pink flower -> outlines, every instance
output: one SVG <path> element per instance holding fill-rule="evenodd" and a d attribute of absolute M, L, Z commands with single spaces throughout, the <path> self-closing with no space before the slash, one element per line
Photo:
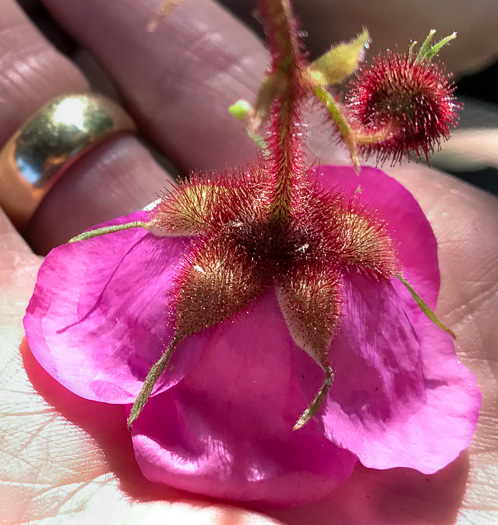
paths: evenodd
<path fill-rule="evenodd" d="M 323 380 L 323 368 L 295 342 L 312 336 L 299 332 L 300 319 L 292 319 L 297 310 L 276 293 L 284 287 L 264 284 L 241 311 L 218 324 L 182 340 L 132 428 L 132 438 L 137 460 L 146 478 L 190 491 L 222 498 L 295 504 L 321 498 L 350 475 L 357 461 L 370 468 L 410 467 L 430 475 L 448 464 L 468 445 L 477 421 L 480 396 L 473 374 L 458 361 L 451 337 L 428 320 L 395 274 L 397 267 L 389 258 L 395 247 L 403 275 L 433 309 L 440 289 L 436 239 L 416 200 L 400 185 L 379 170 L 364 167 L 358 177 L 350 167 L 322 166 L 316 170 L 317 196 L 340 192 L 353 209 L 379 215 L 382 224 L 377 233 L 390 241 L 380 241 L 382 268 L 337 262 L 336 285 L 342 294 L 327 359 L 334 372 L 334 382 L 316 415 L 302 428 L 293 432 L 293 425 L 314 397 Z M 184 255 L 200 253 L 199 241 L 184 237 L 160 237 L 142 229 L 131 229 L 56 248 L 43 263 L 25 319 L 26 335 L 34 355 L 49 374 L 74 393 L 88 399 L 125 405 L 128 415 L 150 369 L 174 337 L 174 320 L 171 313 L 183 300 L 177 285 L 191 266 L 186 266 Z M 107 223 L 114 224 L 149 219 L 144 211 Z M 348 235 L 337 234 L 343 245 Z"/>

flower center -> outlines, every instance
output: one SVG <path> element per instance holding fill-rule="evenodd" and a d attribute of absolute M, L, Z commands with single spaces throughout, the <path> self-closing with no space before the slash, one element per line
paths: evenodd
<path fill-rule="evenodd" d="M 309 235 L 297 228 L 294 221 L 287 225 L 283 225 L 269 220 L 265 222 L 256 220 L 248 223 L 241 222 L 228 225 L 228 234 L 235 244 L 241 247 L 249 258 L 257 267 L 264 281 L 271 282 L 274 277 L 284 274 L 301 262 L 305 262 L 309 256 L 309 248 L 312 243 Z"/>

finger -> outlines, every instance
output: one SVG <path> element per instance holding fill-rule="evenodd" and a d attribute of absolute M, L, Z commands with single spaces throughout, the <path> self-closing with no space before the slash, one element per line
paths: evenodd
<path fill-rule="evenodd" d="M 166 181 L 166 175 L 134 137 L 114 136 L 83 156 L 67 169 L 49 192 L 32 218 L 25 232 L 26 237 L 38 253 L 45 253 L 54 246 L 61 243 L 97 222 L 128 213 L 144 206 L 154 200 Z M 1 23 L 0 30 L 0 50 L 9 50 L 0 54 L 0 88 L 2 92 L 0 99 L 0 146 L 4 144 L 10 135 L 41 106 L 55 96 L 64 93 L 86 90 L 88 86 L 85 78 L 77 68 L 53 48 L 25 16 L 13 0 L 0 0 Z"/>
<path fill-rule="evenodd" d="M 158 197 L 162 189 L 170 178 L 155 161 L 147 150 L 134 136 L 125 136 L 102 143 L 85 154 L 60 177 L 45 197 L 33 216 L 25 232 L 26 238 L 36 253 L 45 254 L 53 247 L 66 242 L 72 237 L 92 226 L 118 216 L 127 214 L 142 208 Z"/>
<path fill-rule="evenodd" d="M 393 0 L 377 3 L 366 0 L 347 2 L 336 0 L 321 1 L 295 0 L 295 7 L 303 23 L 303 27 L 309 34 L 308 43 L 315 53 L 324 53 L 334 40 L 348 40 L 360 32 L 363 26 L 367 27 L 372 37 L 372 46 L 368 56 L 373 57 L 380 49 L 392 49 L 397 45 L 401 51 L 407 50 L 412 40 L 423 41 L 431 29 L 437 29 L 437 37 L 444 37 L 456 31 L 459 37 L 440 55 L 450 70 L 457 74 L 470 73 L 494 61 L 498 51 L 498 47 L 495 35 L 498 30 L 498 4 L 493 0 L 484 0 L 477 2 L 472 0 L 435 2 L 400 2 Z M 232 2 L 237 0 L 225 0 Z"/>
<path fill-rule="evenodd" d="M 0 208 L 0 286 L 2 290 L 2 297 L 8 293 L 9 287 L 19 282 L 26 283 L 25 287 L 27 291 L 25 297 L 26 302 L 31 292 L 34 281 L 31 283 L 27 277 L 32 269 L 36 269 L 40 261 L 32 252 L 30 248 L 14 227 L 2 210 Z M 23 304 L 19 311 L 14 310 L 12 318 L 16 318 L 23 313 Z M 13 303 L 16 307 L 18 303 Z"/>
<path fill-rule="evenodd" d="M 229 167 L 242 164 L 254 156 L 255 148 L 246 136 L 243 125 L 228 114 L 228 107 L 239 98 L 253 98 L 267 65 L 266 53 L 260 41 L 211 0 L 186 0 L 169 15 L 154 33 L 146 33 L 147 25 L 159 6 L 157 0 L 126 0 L 112 1 L 88 0 L 76 3 L 63 0 L 45 0 L 44 3 L 70 34 L 92 52 L 112 77 L 139 123 L 160 146 L 183 168 L 208 169 Z"/>
<path fill-rule="evenodd" d="M 80 72 L 65 58 L 56 51 L 32 25 L 14 1 L 10 0 L 0 0 L 0 123 L 0 145 L 4 144 L 13 132 L 43 104 L 54 97 L 64 92 L 84 90 L 88 87 L 86 81 Z"/>
<path fill-rule="evenodd" d="M 469 450 L 471 458 L 470 482 L 465 498 L 469 521 L 478 519 L 479 509 L 487 497 L 496 476 L 494 465 L 498 465 L 498 437 L 496 431 L 498 412 L 495 393 L 498 389 L 498 366 L 496 356 L 496 313 L 498 309 L 498 239 L 495 234 L 498 227 L 498 201 L 494 196 L 449 176 L 412 166 L 402 171 L 403 184 L 416 194 L 434 229 L 439 247 L 439 255 L 442 283 L 437 312 L 448 326 L 457 334 L 456 347 L 459 357 L 475 374 L 483 395 L 479 422 Z"/>

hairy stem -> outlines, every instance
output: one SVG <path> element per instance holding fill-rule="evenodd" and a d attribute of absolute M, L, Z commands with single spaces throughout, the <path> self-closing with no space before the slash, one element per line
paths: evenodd
<path fill-rule="evenodd" d="M 284 87 L 275 98 L 270 113 L 270 134 L 276 138 L 269 143 L 271 170 L 274 174 L 275 185 L 270 212 L 273 221 L 283 224 L 289 223 L 291 216 L 293 188 L 296 176 L 300 174 L 302 167 L 302 157 L 298 135 L 297 122 L 299 118 L 299 108 L 304 92 L 301 83 L 301 72 L 304 67 L 305 60 L 300 49 L 300 43 L 297 35 L 296 26 L 288 0 L 259 0 L 259 6 L 262 16 L 265 21 L 268 43 L 272 56 L 271 73 L 277 73 L 283 80 Z"/>
<path fill-rule="evenodd" d="M 348 148 L 355 171 L 359 169 L 359 158 L 357 148 L 357 143 L 354 132 L 344 115 L 341 112 L 332 95 L 328 92 L 326 88 L 317 84 L 314 89 L 314 93 L 317 98 L 323 105 L 336 125 L 343 138 L 344 141 Z"/>
<path fill-rule="evenodd" d="M 288 89 L 278 98 L 276 111 L 272 116 L 276 130 L 277 144 L 271 144 L 270 153 L 276 173 L 275 180 L 275 185 L 271 209 L 272 220 L 286 225 L 291 219 L 292 198 L 294 182 L 301 169 L 301 153 L 296 137 L 296 128 L 294 120 L 297 111 L 296 102 L 291 93 L 285 93 L 292 90 Z"/>

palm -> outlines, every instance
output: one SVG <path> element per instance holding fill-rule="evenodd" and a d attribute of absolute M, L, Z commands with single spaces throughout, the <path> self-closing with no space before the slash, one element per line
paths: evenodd
<path fill-rule="evenodd" d="M 446 469 L 430 477 L 409 470 L 373 471 L 358 467 L 350 480 L 322 502 L 294 509 L 248 511 L 193 496 L 145 481 L 135 463 L 122 407 L 94 403 L 78 398 L 51 380 L 37 364 L 23 340 L 22 319 L 40 263 L 2 215 L 0 219 L 0 270 L 2 294 L 0 305 L 0 375 L 4 390 L 0 407 L 2 418 L 0 493 L 5 524 L 55 517 L 64 522 L 98 523 L 111 513 L 115 522 L 149 523 L 156 517 L 164 521 L 205 523 L 256 522 L 256 513 L 263 524 L 277 519 L 289 524 L 418 523 L 438 524 L 477 520 L 477 513 L 491 520 L 498 512 L 498 506 L 492 492 L 498 461 L 497 411 L 496 400 L 498 370 L 493 342 L 498 282 L 496 229 L 498 213 L 495 199 L 441 174 L 411 164 L 391 172 L 414 193 L 432 224 L 440 244 L 442 287 L 438 313 L 457 334 L 457 349 L 462 360 L 476 373 L 484 396 L 481 418 L 470 449 Z M 165 147 L 186 167 L 204 167 L 240 161 L 240 150 L 250 152 L 250 145 L 223 111 L 234 97 L 247 94 L 234 92 L 240 87 L 242 73 L 232 82 L 233 92 L 223 94 L 214 89 L 215 76 L 229 64 L 208 64 L 205 71 L 190 72 L 204 81 L 209 100 L 191 109 L 187 103 L 181 125 L 195 127 L 200 108 L 215 123 L 195 150 L 174 125 L 175 116 L 165 101 L 158 116 L 154 104 L 167 88 L 151 67 L 146 71 L 152 89 L 145 104 L 137 104 L 144 95 L 144 85 L 130 84 L 125 75 L 130 65 L 101 40 L 107 36 L 96 27 L 85 36 L 79 35 L 87 46 L 106 49 L 100 56 L 104 63 L 109 60 L 111 72 L 157 141 Z M 118 184 L 100 201 L 98 195 L 60 227 L 48 211 L 40 210 L 38 228 L 50 228 L 50 234 L 31 231 L 41 249 L 111 215 L 121 214 L 148 203 L 163 183 L 164 174 L 131 139 L 123 139 L 135 155 L 126 166 L 132 172 L 148 174 L 130 196 L 129 180 L 120 178 L 124 158 L 106 153 L 110 162 L 78 167 L 79 191 L 91 192 L 92 180 Z M 54 188 L 45 203 L 57 211 L 66 200 L 78 202 L 73 186 L 61 184 Z M 239 38 L 240 52 L 255 51 L 248 68 L 261 66 L 262 49 L 248 35 Z M 47 1 L 71 30 L 83 26 L 59 1 Z M 335 154 L 322 147 L 329 141 L 322 135 L 315 150 L 323 162 L 334 161 Z M 134 40 L 136 24 L 118 32 L 125 41 Z M 171 135 L 161 127 L 161 117 L 168 116 L 173 131 Z M 115 153 L 126 146 L 122 141 L 108 147 Z M 193 17 L 192 25 L 213 8 L 205 6 L 206 12 Z M 95 8 L 94 2 L 87 2 L 89 16 Z M 154 9 L 151 5 L 143 11 L 144 18 Z M 151 66 L 154 58 L 145 58 Z"/>

